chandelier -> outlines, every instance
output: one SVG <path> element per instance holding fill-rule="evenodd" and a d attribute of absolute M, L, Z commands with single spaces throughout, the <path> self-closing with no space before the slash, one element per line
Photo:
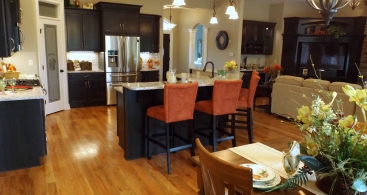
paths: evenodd
<path fill-rule="evenodd" d="M 360 2 L 361 1 L 359 1 L 354 0 L 350 2 L 349 5 L 352 9 L 353 10 L 357 7 L 359 6 Z"/>
<path fill-rule="evenodd" d="M 338 9 L 340 9 L 348 5 L 351 0 L 347 0 L 346 2 L 342 3 L 342 0 L 318 0 L 318 2 L 320 3 L 315 3 L 316 0 L 306 0 L 309 4 L 310 6 L 316 10 L 318 10 L 324 19 L 326 25 L 329 25 L 330 22 L 334 16 Z"/>
<path fill-rule="evenodd" d="M 235 4 L 235 1 L 233 0 L 229 0 L 230 4 L 227 8 L 226 13 L 224 14 L 230 15 L 229 19 L 238 19 L 239 17 L 238 18 L 238 13 L 236 12 L 235 7 L 233 4 Z"/>
<path fill-rule="evenodd" d="M 171 18 L 172 18 L 171 13 L 171 6 L 170 9 L 170 18 L 169 16 L 170 20 L 169 24 L 167 24 L 167 26 L 169 30 L 173 29 L 176 25 L 177 24 L 172 23 Z"/>

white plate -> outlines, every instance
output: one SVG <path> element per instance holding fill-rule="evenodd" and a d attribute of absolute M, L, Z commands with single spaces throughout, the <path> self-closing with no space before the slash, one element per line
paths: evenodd
<path fill-rule="evenodd" d="M 261 165 L 253 164 L 240 164 L 240 166 L 251 168 L 253 173 L 253 181 L 261 181 L 263 182 L 268 181 L 273 180 L 276 174 L 270 169 Z"/>
<path fill-rule="evenodd" d="M 267 181 L 266 182 L 262 181 L 254 181 L 253 184 L 253 188 L 261 189 L 263 190 L 268 189 L 277 185 L 281 182 L 281 179 L 279 175 L 277 174 L 275 174 L 275 176 L 273 180 Z"/>

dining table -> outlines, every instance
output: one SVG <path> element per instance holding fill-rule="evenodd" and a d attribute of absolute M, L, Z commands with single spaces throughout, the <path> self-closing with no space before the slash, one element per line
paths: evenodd
<path fill-rule="evenodd" d="M 231 148 L 211 153 L 213 155 L 224 161 L 234 164 L 238 165 L 245 164 L 256 164 L 264 166 L 274 171 L 281 178 L 281 182 L 285 182 L 287 176 L 283 168 L 282 163 L 282 153 L 277 150 L 259 142 L 255 143 Z M 266 192 L 265 193 L 266 189 L 261 189 L 253 188 L 253 195 L 267 195 L 297 195 L 301 190 L 304 194 L 309 195 L 315 194 L 318 195 L 323 195 L 325 194 L 316 187 L 315 180 L 316 179 L 314 175 L 310 175 L 306 186 L 304 185 L 291 190 L 275 190 L 270 192 Z M 196 167 L 197 175 L 197 183 L 199 190 L 199 194 L 204 194 L 204 187 L 201 173 L 200 162 L 199 156 L 194 156 L 190 158 L 190 159 Z"/>

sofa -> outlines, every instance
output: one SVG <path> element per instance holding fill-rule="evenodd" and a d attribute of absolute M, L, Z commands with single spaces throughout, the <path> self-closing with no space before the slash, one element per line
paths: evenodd
<path fill-rule="evenodd" d="M 329 81 L 318 79 L 305 79 L 301 77 L 283 75 L 276 78 L 274 85 L 273 83 L 272 95 L 271 112 L 278 115 L 293 119 L 296 119 L 298 115 L 298 108 L 305 106 L 311 106 L 311 102 L 313 99 L 312 95 L 319 95 L 323 99 L 325 103 L 329 103 L 332 98 L 330 93 L 334 91 L 337 92 L 337 97 L 333 104 L 333 108 L 336 110 L 342 110 L 345 116 L 350 115 L 357 115 L 358 121 L 362 121 L 363 119 L 360 109 L 360 107 L 356 106 L 355 102 L 350 102 L 348 96 L 343 93 L 342 87 L 348 84 L 357 89 L 363 89 L 360 85 L 342 82 L 334 82 L 330 83 Z M 341 100 L 342 102 L 341 106 L 339 109 L 336 102 Z"/>

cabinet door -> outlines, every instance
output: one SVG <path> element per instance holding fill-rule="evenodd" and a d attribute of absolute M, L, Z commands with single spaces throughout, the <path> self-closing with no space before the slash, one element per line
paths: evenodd
<path fill-rule="evenodd" d="M 99 51 L 101 50 L 100 43 L 100 17 L 97 15 L 83 15 L 83 33 L 84 43 L 83 41 L 84 50 L 89 51 Z"/>
<path fill-rule="evenodd" d="M 89 84 L 89 92 L 88 99 L 89 97 L 89 102 L 94 103 L 100 103 L 105 104 L 106 102 L 106 88 L 105 90 L 106 83 L 104 79 L 90 79 L 88 80 Z"/>
<path fill-rule="evenodd" d="M 158 53 L 159 51 L 159 22 L 160 16 L 155 15 L 151 15 L 141 14 L 140 17 L 140 51 L 143 52 L 149 52 Z"/>
<path fill-rule="evenodd" d="M 140 17 L 139 10 L 133 9 L 129 10 L 125 9 L 121 11 L 121 19 L 122 31 L 123 35 L 135 36 L 139 36 L 140 31 L 139 20 Z"/>
<path fill-rule="evenodd" d="M 82 51 L 83 49 L 83 33 L 82 29 L 83 25 L 83 16 L 80 14 L 72 13 L 67 13 L 65 17 L 66 22 L 67 44 L 67 51 Z"/>
<path fill-rule="evenodd" d="M 11 54 L 12 49 L 14 45 L 11 39 L 11 35 L 10 37 L 11 31 L 11 18 L 9 1 L 7 0 L 0 0 L 0 48 L 0 57 L 9 57 Z"/>
<path fill-rule="evenodd" d="M 75 79 L 71 79 L 68 81 L 69 91 L 69 99 L 70 107 L 77 107 L 84 106 L 87 102 L 87 98 L 88 82 L 87 80 Z M 76 74 L 78 73 L 74 73 L 72 74 Z"/>
<path fill-rule="evenodd" d="M 113 9 L 105 8 L 103 11 L 103 32 L 106 34 L 112 34 L 110 35 L 117 34 L 121 34 L 122 30 L 121 21 L 121 11 L 118 9 Z"/>
<path fill-rule="evenodd" d="M 11 38 L 13 39 L 14 43 L 14 50 L 12 51 L 16 52 L 20 50 L 20 40 L 19 27 L 20 23 L 19 8 L 19 0 L 12 0 L 14 1 L 10 2 L 11 22 Z"/>

